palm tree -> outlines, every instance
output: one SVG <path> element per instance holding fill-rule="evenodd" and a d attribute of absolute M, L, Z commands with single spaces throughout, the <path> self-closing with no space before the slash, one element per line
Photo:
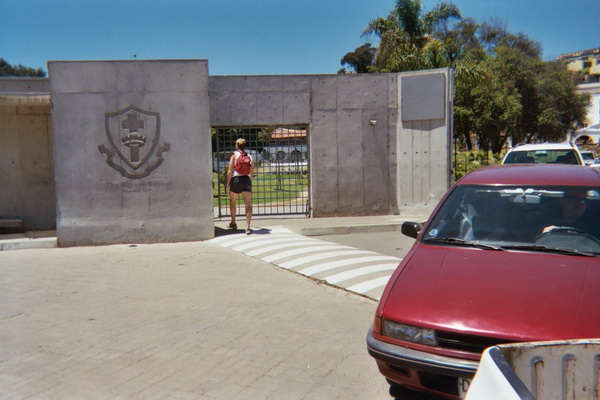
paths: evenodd
<path fill-rule="evenodd" d="M 460 10 L 453 4 L 442 2 L 428 12 L 423 13 L 421 0 L 397 0 L 396 5 L 386 19 L 380 17 L 370 21 L 362 36 L 374 34 L 380 38 L 380 43 L 375 63 L 376 69 L 382 72 L 394 72 L 432 68 L 428 61 L 428 55 L 424 54 L 424 50 L 437 36 L 441 38 L 448 33 L 448 24 L 453 19 L 461 20 Z M 430 51 L 444 51 L 439 45 L 435 45 Z M 439 56 L 433 59 L 439 61 Z"/>

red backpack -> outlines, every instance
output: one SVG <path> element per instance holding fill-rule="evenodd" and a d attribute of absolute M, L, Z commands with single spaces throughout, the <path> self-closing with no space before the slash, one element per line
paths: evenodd
<path fill-rule="evenodd" d="M 252 162 L 251 156 L 247 153 L 242 151 L 237 160 L 234 167 L 237 172 L 241 175 L 249 175 L 251 170 Z"/>

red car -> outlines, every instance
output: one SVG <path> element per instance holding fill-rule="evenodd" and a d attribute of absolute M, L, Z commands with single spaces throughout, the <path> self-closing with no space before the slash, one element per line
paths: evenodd
<path fill-rule="evenodd" d="M 600 171 L 582 166 L 539 164 L 524 164 L 481 168 L 462 178 L 447 192 L 424 227 L 417 223 L 404 222 L 402 232 L 417 239 L 389 281 L 379 303 L 373 324 L 367 336 L 368 351 L 391 386 L 391 395 L 406 387 L 454 399 L 464 397 L 484 348 L 505 343 L 600 337 Z"/>

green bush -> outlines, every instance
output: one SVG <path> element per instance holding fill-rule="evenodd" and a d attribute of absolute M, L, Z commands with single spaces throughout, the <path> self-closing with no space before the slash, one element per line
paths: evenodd
<path fill-rule="evenodd" d="M 472 151 L 459 151 L 455 153 L 453 172 L 454 181 L 456 181 L 468 173 L 482 166 L 496 164 L 500 164 L 504 156 L 504 153 L 497 153 L 495 154 L 490 151 L 474 150 Z"/>

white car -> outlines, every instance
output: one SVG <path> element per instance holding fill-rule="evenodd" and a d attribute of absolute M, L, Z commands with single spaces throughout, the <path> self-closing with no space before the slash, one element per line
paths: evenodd
<path fill-rule="evenodd" d="M 597 158 L 595 151 L 591 150 L 580 150 L 580 153 L 583 159 L 585 165 L 590 166 L 595 163 L 595 159 Z"/>
<path fill-rule="evenodd" d="M 502 164 L 542 163 L 565 164 L 569 164 L 584 165 L 583 159 L 577 147 L 568 143 L 544 143 L 542 144 L 529 144 L 519 145 L 511 149 L 504 158 Z"/>

